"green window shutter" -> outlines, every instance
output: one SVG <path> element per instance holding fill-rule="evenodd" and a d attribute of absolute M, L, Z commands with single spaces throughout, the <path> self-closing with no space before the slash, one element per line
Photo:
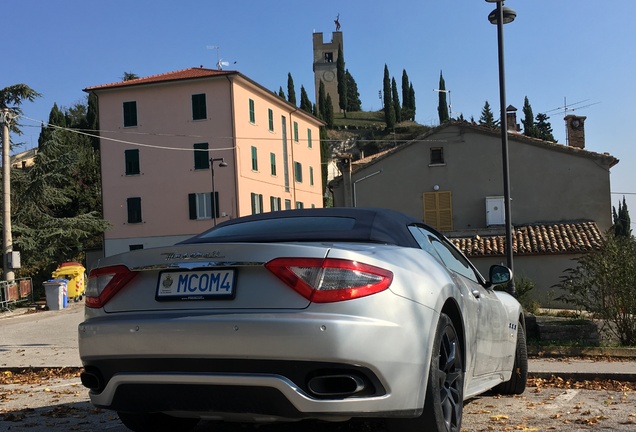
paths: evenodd
<path fill-rule="evenodd" d="M 208 149 L 209 149 L 208 143 L 198 143 L 193 145 L 194 151 L 194 169 L 209 169 L 210 165 L 209 164 L 209 153 Z"/>
<path fill-rule="evenodd" d="M 204 94 L 196 94 L 192 96 L 192 116 L 193 120 L 201 120 L 207 118 L 206 95 Z"/>
<path fill-rule="evenodd" d="M 294 141 L 297 142 L 299 141 L 299 136 L 298 123 L 294 121 L 293 124 Z"/>
<path fill-rule="evenodd" d="M 188 193 L 189 214 L 189 219 L 192 220 L 196 220 L 197 218 L 197 211 L 196 194 L 194 193 L 190 193 L 189 195 Z"/>
<path fill-rule="evenodd" d="M 269 127 L 269 131 L 273 132 L 274 130 L 274 118 L 273 111 L 272 109 L 268 109 L 268 117 Z"/>
<path fill-rule="evenodd" d="M 272 176 L 276 176 L 276 157 L 275 153 L 270 153 L 270 158 L 271 174 Z"/>
<path fill-rule="evenodd" d="M 258 171 L 258 165 L 257 148 L 254 146 L 251 147 L 251 152 L 252 170 L 254 171 Z"/>
<path fill-rule="evenodd" d="M 249 119 L 250 123 L 254 124 L 255 122 L 255 104 L 253 99 L 249 99 Z"/>
<path fill-rule="evenodd" d="M 127 199 L 127 209 L 128 217 L 127 219 L 128 223 L 142 223 L 141 206 L 141 197 L 133 197 Z"/>
<path fill-rule="evenodd" d="M 308 148 L 312 148 L 312 133 L 311 129 L 307 129 L 308 143 Z"/>
<path fill-rule="evenodd" d="M 138 149 L 130 149 L 125 151 L 125 175 L 136 175 L 140 174 L 139 151 Z"/>
<path fill-rule="evenodd" d="M 314 184 L 314 176 L 313 167 L 309 167 L 310 183 L 311 186 L 315 185 Z"/>
<path fill-rule="evenodd" d="M 124 127 L 133 127 L 137 126 L 137 110 L 136 101 L 129 101 L 123 103 L 123 107 Z"/>

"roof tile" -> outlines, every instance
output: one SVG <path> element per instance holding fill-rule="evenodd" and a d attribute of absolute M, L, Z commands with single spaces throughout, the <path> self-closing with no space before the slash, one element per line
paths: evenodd
<path fill-rule="evenodd" d="M 517 255 L 528 255 L 581 253 L 600 248 L 603 242 L 603 237 L 596 223 L 589 221 L 584 222 L 576 222 L 517 226 L 513 228 L 513 252 Z M 497 256 L 506 254 L 505 236 L 501 235 L 483 237 L 477 235 L 470 237 L 453 237 L 449 239 L 468 257 Z"/>

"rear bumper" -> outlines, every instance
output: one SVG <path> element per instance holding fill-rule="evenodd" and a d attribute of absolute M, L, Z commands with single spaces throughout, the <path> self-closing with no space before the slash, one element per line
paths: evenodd
<path fill-rule="evenodd" d="M 428 341 L 437 316 L 429 309 L 407 302 L 410 308 L 418 308 L 417 318 L 393 311 L 385 311 L 386 316 L 373 319 L 339 313 L 324 313 L 308 311 L 187 315 L 182 313 L 131 313 L 89 319 L 79 326 L 80 355 L 86 371 L 102 381 L 89 392 L 92 403 L 103 408 L 137 412 L 159 411 L 202 417 L 244 419 L 364 417 L 415 415 L 423 406 L 430 354 Z M 310 383 L 319 376 L 348 378 L 327 381 L 324 389 Z M 343 389 L 331 390 L 332 383 L 343 384 Z M 363 383 L 362 389 L 352 388 L 351 382 Z"/>

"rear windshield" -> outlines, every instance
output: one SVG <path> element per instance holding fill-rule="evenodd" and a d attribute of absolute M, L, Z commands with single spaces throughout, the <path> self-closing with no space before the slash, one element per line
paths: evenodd
<path fill-rule="evenodd" d="M 224 240 L 254 238 L 262 238 L 266 237 L 275 238 L 287 238 L 292 237 L 300 240 L 304 238 L 315 238 L 317 234 L 328 237 L 330 233 L 341 233 L 351 231 L 354 227 L 356 223 L 356 218 L 340 217 L 289 217 L 274 219 L 260 220 L 221 226 L 200 235 L 197 239 L 204 240 L 213 240 L 223 238 Z"/>

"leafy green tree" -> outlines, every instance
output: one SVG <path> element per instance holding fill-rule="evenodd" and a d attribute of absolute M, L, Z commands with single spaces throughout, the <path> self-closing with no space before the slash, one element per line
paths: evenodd
<path fill-rule="evenodd" d="M 556 141 L 552 133 L 552 129 L 551 125 L 548 121 L 549 117 L 545 114 L 539 112 L 536 117 L 535 127 L 537 131 L 537 138 L 547 141 L 556 142 Z"/>
<path fill-rule="evenodd" d="M 288 101 L 293 104 L 296 105 L 297 101 L 296 100 L 296 95 L 294 83 L 291 73 L 288 73 L 287 90 L 288 88 Z"/>
<path fill-rule="evenodd" d="M 442 71 L 440 71 L 439 87 L 438 96 L 438 110 L 439 120 L 440 124 L 447 123 L 450 119 L 449 112 L 446 95 L 445 81 L 442 74 Z"/>
<path fill-rule="evenodd" d="M 312 113 L 312 104 L 304 87 L 301 84 L 300 110 L 301 109 L 309 113 Z"/>
<path fill-rule="evenodd" d="M 286 99 L 286 96 L 283 90 L 282 86 L 280 87 L 279 88 L 278 96 L 284 99 Z"/>
<path fill-rule="evenodd" d="M 337 69 L 337 87 L 339 99 L 339 103 L 338 104 L 340 108 L 344 113 L 345 118 L 348 104 L 348 94 L 346 74 L 344 57 L 342 47 L 343 46 L 339 45 L 338 52 L 338 56 L 336 65 Z"/>
<path fill-rule="evenodd" d="M 392 104 L 393 102 L 394 112 L 395 110 L 396 123 L 400 123 L 402 121 L 401 114 L 402 111 L 396 82 L 395 78 L 392 78 L 391 84 Z"/>
<path fill-rule="evenodd" d="M 568 269 L 559 286 L 567 293 L 559 299 L 573 304 L 580 310 L 589 312 L 601 320 L 603 330 L 619 339 L 622 345 L 636 345 L 636 239 L 632 236 L 619 236 L 610 231 L 601 249 L 589 252 L 577 259 L 577 267 Z"/>
<path fill-rule="evenodd" d="M 361 102 L 357 84 L 353 77 L 347 69 L 345 72 L 346 82 L 347 80 L 347 107 L 346 111 L 350 112 L 354 112 L 361 111 Z"/>
<path fill-rule="evenodd" d="M 47 144 L 56 128 L 62 128 L 66 127 L 66 119 L 64 114 L 58 107 L 56 102 L 50 112 L 49 116 L 48 125 L 42 125 L 41 133 L 38 139 L 38 147 L 41 149 Z"/>
<path fill-rule="evenodd" d="M 101 236 L 109 225 L 101 216 L 101 190 L 98 152 L 92 144 L 90 138 L 65 128 L 56 128 L 51 131 L 43 130 L 42 135 L 47 137 L 36 156 L 34 166 L 29 171 L 15 170 L 12 174 L 12 186 L 16 197 L 13 218 L 14 243 L 22 253 L 23 274 L 29 275 L 37 281 L 48 279 L 52 270 L 61 262 L 74 260 L 81 261 L 82 249 L 101 244 Z M 59 110 L 55 105 L 50 116 L 58 122 L 69 122 L 68 128 L 79 128 L 87 124 L 87 108 L 79 104 L 64 112 L 60 120 Z"/>
<path fill-rule="evenodd" d="M 617 212 L 615 207 L 612 207 L 613 217 L 613 231 L 616 236 L 631 237 L 632 235 L 631 225 L 631 221 L 625 198 L 623 195 L 622 205 L 619 201 L 619 207 Z"/>
<path fill-rule="evenodd" d="M 498 124 L 495 120 L 490 105 L 488 101 L 486 101 L 482 110 L 480 119 L 479 120 L 479 124 L 490 128 L 494 128 L 498 126 Z"/>
<path fill-rule="evenodd" d="M 13 117 L 22 115 L 22 110 L 20 106 L 25 99 L 31 102 L 42 95 L 25 84 L 17 84 L 0 89 L 0 110 L 7 108 Z M 22 132 L 19 126 L 19 123 L 15 121 L 11 121 L 9 124 L 10 131 L 18 135 L 22 135 Z"/>
<path fill-rule="evenodd" d="M 524 99 L 524 103 L 523 108 L 524 118 L 522 122 L 524 129 L 524 135 L 531 137 L 537 137 L 538 133 L 537 129 L 534 122 L 534 117 L 532 108 L 526 95 Z"/>
<path fill-rule="evenodd" d="M 385 122 L 387 126 L 387 129 L 393 129 L 395 125 L 396 121 L 396 117 L 395 110 L 392 100 L 391 80 L 389 74 L 388 66 L 385 64 L 384 70 L 383 87 L 383 100 L 384 106 Z"/>

